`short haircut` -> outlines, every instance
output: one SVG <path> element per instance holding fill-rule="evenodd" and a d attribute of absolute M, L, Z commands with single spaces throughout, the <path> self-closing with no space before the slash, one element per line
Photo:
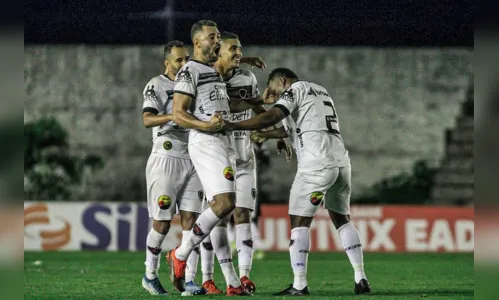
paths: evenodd
<path fill-rule="evenodd" d="M 184 47 L 184 43 L 180 41 L 176 40 L 173 40 L 166 44 L 164 48 L 164 57 L 166 60 L 167 56 L 171 53 L 172 48 L 177 47 Z"/>
<path fill-rule="evenodd" d="M 277 69 L 272 70 L 268 77 L 267 86 L 270 82 L 270 81 L 277 77 L 283 77 L 291 79 L 299 79 L 297 75 L 294 72 L 287 68 L 275 68 Z"/>
<path fill-rule="evenodd" d="M 217 25 L 214 21 L 208 20 L 200 20 L 193 25 L 191 29 L 191 40 L 194 40 L 194 36 L 200 31 L 202 31 L 202 27 L 204 26 L 217 27 Z"/>
<path fill-rule="evenodd" d="M 235 34 L 230 32 L 225 31 L 221 34 L 221 38 L 222 40 L 233 39 L 239 39 L 238 35 Z"/>

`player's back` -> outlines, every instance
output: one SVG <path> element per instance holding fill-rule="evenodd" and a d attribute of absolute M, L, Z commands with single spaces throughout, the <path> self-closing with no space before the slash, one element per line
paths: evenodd
<path fill-rule="evenodd" d="M 211 66 L 195 60 L 190 60 L 178 73 L 175 80 L 174 92 L 190 96 L 192 97 L 192 101 L 190 109 L 193 116 L 202 121 L 207 121 L 216 113 L 221 114 L 223 119 L 229 121 L 230 115 L 229 101 L 224 81 L 218 72 Z M 221 132 L 214 133 L 210 132 L 203 132 L 199 130 L 193 129 L 190 132 L 190 137 L 189 142 L 194 143 L 212 140 L 214 137 L 222 140 L 228 143 L 228 137 L 225 133 Z"/>
<path fill-rule="evenodd" d="M 232 102 L 235 99 L 249 99 L 257 97 L 259 94 L 255 75 L 250 71 L 241 69 L 235 69 L 233 76 L 226 81 L 228 95 Z M 250 131 L 241 130 L 237 130 L 232 132 L 234 139 L 236 154 L 236 162 L 237 168 L 252 168 L 254 165 L 254 152 L 250 138 Z M 239 122 L 250 119 L 254 116 L 253 110 L 250 109 L 245 111 L 231 114 L 231 122 Z"/>
<path fill-rule="evenodd" d="M 305 170 L 320 169 L 327 166 L 340 167 L 350 166 L 350 161 L 349 156 L 340 133 L 339 120 L 333 101 L 326 89 L 323 87 L 314 83 L 305 81 L 297 81 L 287 90 L 281 95 L 277 103 L 285 106 L 290 113 L 283 123 L 293 143 L 297 155 L 298 163 L 298 167 Z"/>
<path fill-rule="evenodd" d="M 187 149 L 189 133 L 187 129 L 180 126 L 171 121 L 161 125 L 152 128 L 153 142 L 153 147 L 152 152 L 182 158 L 189 158 L 188 149 Z M 172 113 L 173 103 L 173 92 L 174 82 L 165 75 L 162 74 L 151 79 L 147 84 L 143 93 L 144 97 L 143 112 L 151 112 L 157 115 L 164 115 Z"/>

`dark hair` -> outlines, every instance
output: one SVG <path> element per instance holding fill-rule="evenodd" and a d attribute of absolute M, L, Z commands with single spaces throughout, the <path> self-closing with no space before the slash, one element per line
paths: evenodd
<path fill-rule="evenodd" d="M 184 47 L 184 43 L 180 41 L 176 40 L 173 40 L 166 44 L 164 48 L 164 57 L 166 60 L 166 57 L 170 54 L 173 47 Z"/>
<path fill-rule="evenodd" d="M 225 31 L 221 34 L 221 38 L 222 40 L 233 39 L 239 39 L 238 35 L 235 34 L 230 32 Z"/>
<path fill-rule="evenodd" d="M 277 77 L 283 77 L 291 79 L 298 79 L 298 77 L 294 72 L 287 68 L 277 68 L 273 70 L 272 70 L 268 77 L 267 86 L 270 82 L 270 81 Z"/>
<path fill-rule="evenodd" d="M 204 26 L 217 27 L 217 24 L 214 22 L 210 20 L 200 20 L 193 25 L 191 29 L 191 40 L 193 40 L 197 32 L 202 31 L 202 27 Z"/>

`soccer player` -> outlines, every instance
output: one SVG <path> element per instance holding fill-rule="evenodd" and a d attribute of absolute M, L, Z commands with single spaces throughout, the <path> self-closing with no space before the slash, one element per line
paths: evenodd
<path fill-rule="evenodd" d="M 146 271 L 142 281 L 143 288 L 153 295 L 168 295 L 159 280 L 158 274 L 162 244 L 170 228 L 170 223 L 178 206 L 184 238 L 186 238 L 193 227 L 194 222 L 201 211 L 203 197 L 203 188 L 188 153 L 188 130 L 179 126 L 172 121 L 173 93 L 175 75 L 189 61 L 189 54 L 181 41 L 171 41 L 164 47 L 164 63 L 166 68 L 165 73 L 151 79 L 146 86 L 143 93 L 144 98 L 143 107 L 143 122 L 146 128 L 152 128 L 153 138 L 153 147 L 146 166 L 146 173 L 147 193 L 149 217 L 153 218 L 153 225 L 147 237 L 146 259 L 145 263 Z M 204 290 L 193 282 L 187 282 L 186 289 L 193 294 L 203 294 Z M 193 252 L 189 258 L 189 268 L 197 268 L 198 254 L 199 250 Z"/>
<path fill-rule="evenodd" d="M 236 207 L 233 214 L 236 228 L 236 243 L 238 252 L 239 272 L 241 283 L 248 292 L 254 293 L 256 286 L 249 278 L 252 263 L 253 249 L 253 243 L 251 231 L 251 213 L 254 209 L 257 194 L 256 185 L 256 166 L 255 157 L 249 131 L 235 131 L 231 133 L 234 139 L 236 154 L 236 170 L 235 174 L 236 190 Z M 248 105 L 241 100 L 258 98 L 259 94 L 255 75 L 250 71 L 239 69 L 242 53 L 242 48 L 238 36 L 232 33 L 224 32 L 221 36 L 221 47 L 218 60 L 213 64 L 226 83 L 228 95 L 230 99 L 231 121 L 238 121 L 248 119 L 253 115 L 253 109 L 258 113 L 267 111 L 260 105 Z M 210 236 L 214 250 L 221 266 L 224 262 L 232 261 L 232 255 L 230 249 L 230 245 L 227 235 L 227 220 L 222 220 L 212 232 Z"/>
<path fill-rule="evenodd" d="M 351 169 L 349 156 L 340 133 L 338 117 L 333 101 L 324 87 L 307 81 L 300 81 L 295 73 L 285 68 L 279 68 L 272 71 L 269 76 L 267 89 L 264 93 L 267 102 L 278 97 L 277 103 L 265 113 L 260 114 L 249 120 L 224 125 L 227 130 L 260 130 L 276 124 L 282 120 L 284 126 L 272 131 L 255 133 L 256 138 L 261 141 L 267 138 L 279 138 L 290 137 L 297 155 L 298 169 L 290 192 L 289 211 L 291 226 L 290 255 L 294 278 L 293 284 L 276 295 L 310 295 L 306 276 L 308 255 L 310 248 L 309 228 L 319 206 L 323 204 L 329 212 L 330 217 L 339 234 L 343 246 L 354 270 L 354 290 L 357 295 L 371 291 L 364 269 L 362 246 L 358 232 L 350 220 Z"/>
<path fill-rule="evenodd" d="M 222 131 L 222 119 L 228 119 L 230 115 L 229 100 L 223 79 L 211 65 L 218 59 L 220 48 L 220 34 L 215 22 L 207 20 L 201 20 L 193 25 L 191 31 L 194 52 L 193 58 L 176 74 L 173 99 L 173 121 L 183 127 L 190 129 L 188 147 L 190 156 L 204 189 L 210 205 L 197 219 L 187 239 L 183 239 L 181 245 L 167 254 L 167 259 L 170 266 L 171 279 L 175 287 L 180 291 L 184 290 L 186 262 L 193 249 L 203 241 L 220 221 L 232 213 L 235 207 L 236 195 L 234 164 L 235 158 L 231 136 Z M 224 262 L 220 264 L 227 283 L 227 295 L 248 295 L 234 270 L 233 262 Z"/>

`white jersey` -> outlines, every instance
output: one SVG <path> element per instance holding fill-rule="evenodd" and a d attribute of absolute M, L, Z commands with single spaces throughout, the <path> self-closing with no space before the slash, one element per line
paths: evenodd
<path fill-rule="evenodd" d="M 283 110 L 287 117 L 283 122 L 297 155 L 298 164 L 298 168 L 302 170 L 317 170 L 327 167 L 343 167 L 350 166 L 350 161 L 349 156 L 340 133 L 339 122 L 333 101 L 324 87 L 310 82 L 302 81 L 297 81 L 291 85 L 291 87 L 282 93 L 275 106 Z"/>
<path fill-rule="evenodd" d="M 259 94 L 259 92 L 255 75 L 250 71 L 239 69 L 235 69 L 232 77 L 226 81 L 228 95 L 231 101 L 236 101 L 232 99 L 249 99 L 256 98 Z M 252 143 L 250 139 L 251 131 L 239 130 L 231 132 L 234 138 L 236 156 L 236 168 L 254 168 L 254 153 Z M 243 112 L 231 114 L 231 122 L 239 122 L 250 119 L 254 116 L 254 110 L 250 109 Z"/>
<path fill-rule="evenodd" d="M 214 113 L 221 113 L 224 120 L 229 121 L 230 114 L 229 101 L 226 89 L 226 85 L 221 76 L 212 66 L 193 60 L 189 60 L 177 74 L 175 80 L 174 93 L 184 94 L 192 97 L 191 111 L 193 116 L 202 121 L 208 121 Z M 225 143 L 229 143 L 229 137 L 223 132 L 214 133 L 210 132 L 204 132 L 194 129 L 190 131 L 189 143 L 194 143 L 212 140 L 216 137 Z"/>
<path fill-rule="evenodd" d="M 188 143 L 189 131 L 171 121 L 169 122 L 152 128 L 153 142 L 153 147 L 152 152 L 180 158 L 189 158 L 188 149 Z M 164 115 L 172 113 L 173 99 L 173 92 L 174 82 L 166 76 L 162 74 L 151 79 L 144 88 L 143 95 L 144 100 L 143 105 L 143 112 L 151 112 L 157 115 Z"/>

